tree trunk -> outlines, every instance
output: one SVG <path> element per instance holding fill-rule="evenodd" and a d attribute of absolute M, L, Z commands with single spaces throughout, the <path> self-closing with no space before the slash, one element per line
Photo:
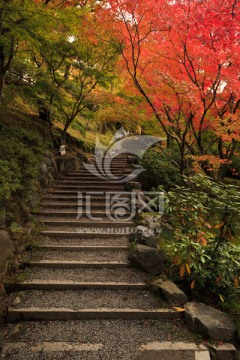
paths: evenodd
<path fill-rule="evenodd" d="M 60 144 L 63 145 L 65 144 L 66 140 L 66 134 L 67 130 L 65 130 L 65 127 L 61 135 Z"/>
<path fill-rule="evenodd" d="M 77 114 L 76 112 L 76 114 L 69 118 L 67 118 L 66 123 L 63 130 L 61 135 L 60 142 L 61 145 L 65 145 L 67 131 L 69 127 L 73 121 Z"/>
<path fill-rule="evenodd" d="M 50 133 L 52 137 L 54 144 L 58 150 L 60 144 L 59 143 L 59 142 L 55 136 L 52 129 L 52 123 L 50 119 L 49 120 L 49 127 Z"/>
<path fill-rule="evenodd" d="M 53 140 L 54 144 L 58 149 L 59 147 L 59 143 L 53 132 L 51 118 L 51 113 L 48 107 L 40 100 L 38 100 L 38 107 L 39 115 L 40 119 L 41 119 L 49 124 L 49 131 Z"/>
<path fill-rule="evenodd" d="M 2 74 L 0 74 L 0 103 L 1 105 L 2 94 L 3 96 L 3 91 L 5 76 Z"/>
<path fill-rule="evenodd" d="M 184 149 L 180 149 L 180 157 L 181 155 L 180 164 L 180 175 L 183 176 L 184 174 L 184 159 L 185 161 L 184 156 Z"/>
<path fill-rule="evenodd" d="M 67 131 L 72 121 L 70 119 L 68 120 L 67 121 L 65 125 L 61 135 L 60 142 L 61 145 L 65 145 L 66 139 L 66 137 Z"/>
<path fill-rule="evenodd" d="M 107 126 L 106 122 L 103 122 L 101 132 L 101 134 L 105 135 L 108 129 Z"/>
<path fill-rule="evenodd" d="M 167 134 L 167 148 L 170 148 L 171 144 L 171 138 L 169 134 Z"/>
<path fill-rule="evenodd" d="M 228 167 L 228 165 L 226 164 L 221 164 L 219 168 L 218 174 L 217 177 L 219 182 L 222 182 L 227 173 Z"/>

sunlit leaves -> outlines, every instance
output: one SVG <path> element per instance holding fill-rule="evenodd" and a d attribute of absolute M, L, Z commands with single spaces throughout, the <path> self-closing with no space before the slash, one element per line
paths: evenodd
<path fill-rule="evenodd" d="M 126 67 L 134 85 L 145 99 L 151 110 L 156 116 L 165 132 L 178 144 L 183 158 L 187 155 L 196 156 L 206 156 L 205 161 L 198 162 L 205 172 L 210 176 L 222 177 L 221 169 L 226 168 L 228 160 L 231 160 L 235 145 L 234 140 L 239 141 L 240 128 L 238 111 L 239 87 L 239 48 L 238 44 L 239 28 L 239 8 L 235 6 L 233 0 L 222 1 L 218 2 L 211 0 L 206 1 L 170 2 L 164 0 L 156 1 L 150 1 L 110 0 L 108 9 L 109 17 L 106 21 L 115 25 L 110 29 L 114 45 L 121 51 Z M 216 158 L 227 161 L 216 163 L 214 167 L 208 166 L 209 161 L 208 156 L 215 152 L 218 141 Z M 205 139 L 213 134 L 214 140 L 207 143 Z"/>

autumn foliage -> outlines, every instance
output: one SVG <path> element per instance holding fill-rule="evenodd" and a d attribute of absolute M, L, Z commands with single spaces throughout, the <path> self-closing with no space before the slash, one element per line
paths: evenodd
<path fill-rule="evenodd" d="M 108 15 L 108 22 L 112 16 L 115 22 L 111 35 L 116 47 L 120 50 L 129 74 L 135 86 L 145 99 L 150 109 L 154 113 L 167 137 L 178 144 L 182 160 L 180 166 L 180 171 L 184 172 L 184 163 L 189 155 L 209 174 L 213 176 L 214 165 L 217 165 L 219 178 L 224 176 L 226 166 L 231 160 L 240 138 L 239 103 L 239 6 L 235 0 L 217 1 L 210 0 L 206 1 L 191 0 L 187 1 L 128 1 L 112 0 Z"/>
<path fill-rule="evenodd" d="M 67 89 L 71 89 L 76 78 L 68 76 L 78 60 L 85 69 L 81 73 L 81 80 L 75 81 L 75 91 L 69 95 L 70 100 L 77 97 L 79 88 L 86 94 L 70 114 L 63 111 L 67 128 L 83 106 L 85 98 L 98 86 L 107 88 L 110 93 L 113 85 L 118 88 L 117 81 L 113 82 L 113 77 L 118 78 L 118 83 L 124 84 L 126 94 L 145 99 L 145 107 L 138 101 L 136 111 L 145 112 L 148 118 L 154 114 L 159 123 L 161 135 L 166 135 L 168 145 L 173 143 L 178 147 L 180 158 L 178 165 L 181 174 L 185 173 L 189 166 L 193 169 L 202 169 L 210 176 L 220 180 L 225 176 L 228 167 L 237 152 L 240 138 L 239 101 L 240 56 L 239 51 L 239 4 L 237 0 L 173 0 L 99 0 L 26 0 L 23 4 L 18 0 L 2 1 L 0 5 L 0 101 L 6 77 L 16 57 L 21 57 L 25 65 L 33 60 L 50 76 L 54 90 L 54 102 L 48 92 L 51 107 L 56 105 L 56 98 L 69 99 L 63 93 L 67 90 L 58 84 L 65 84 L 64 76 L 68 74 Z M 86 74 L 89 81 L 82 81 Z M 69 103 L 64 107 L 69 109 Z M 133 116 L 138 120 L 133 110 Z M 76 41 L 69 42 L 68 38 Z"/>

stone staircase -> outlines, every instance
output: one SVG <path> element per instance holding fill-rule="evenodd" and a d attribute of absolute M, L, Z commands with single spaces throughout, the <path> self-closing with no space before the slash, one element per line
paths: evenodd
<path fill-rule="evenodd" d="M 36 216 L 45 227 L 37 247 L 32 250 L 30 260 L 26 260 L 26 268 L 19 281 L 7 284 L 10 304 L 7 317 L 6 337 L 2 355 L 2 359 L 52 359 L 84 359 L 124 360 L 131 359 L 170 360 L 210 360 L 209 353 L 204 346 L 196 344 L 196 338 L 188 330 L 179 313 L 172 308 L 162 299 L 157 297 L 148 290 L 146 274 L 130 266 L 127 259 L 128 245 L 128 234 L 123 230 L 134 225 L 128 218 L 128 213 L 119 213 L 121 220 L 114 221 L 111 210 L 108 217 L 105 210 L 106 193 L 123 192 L 123 185 L 116 183 L 108 183 L 82 169 L 66 176 L 60 181 L 56 181 L 54 188 L 49 189 L 42 203 L 41 209 Z M 92 198 L 90 211 L 86 206 L 79 217 L 79 191 L 83 196 L 83 203 L 88 192 L 98 192 Z M 113 160 L 112 172 L 120 175 L 127 165 L 127 157 L 121 157 Z M 128 194 L 123 194 L 119 196 L 131 199 Z"/>

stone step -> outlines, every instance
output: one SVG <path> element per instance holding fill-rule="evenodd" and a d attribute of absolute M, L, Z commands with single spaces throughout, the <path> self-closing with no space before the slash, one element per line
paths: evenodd
<path fill-rule="evenodd" d="M 119 185 L 119 182 L 115 181 L 110 182 L 105 180 L 97 179 L 85 178 L 83 179 L 79 177 L 77 177 L 69 179 L 70 178 L 64 178 L 61 180 L 55 180 L 53 184 L 54 186 L 54 184 L 59 185 L 57 184 L 64 185 L 71 185 L 86 184 L 86 181 L 92 185 L 110 185 L 108 184 L 115 185 Z"/>
<path fill-rule="evenodd" d="M 73 178 L 84 180 L 104 182 L 107 182 L 111 183 L 111 181 L 116 182 L 118 180 L 113 178 L 103 177 L 99 176 L 99 173 L 96 172 L 90 173 L 86 171 L 78 174 L 65 174 L 64 177 L 65 179 L 69 179 L 70 180 Z M 125 175 L 125 170 L 123 171 L 112 171 L 111 173 L 113 176 L 118 178 L 119 177 L 123 175 L 123 172 Z"/>
<path fill-rule="evenodd" d="M 89 184 L 85 185 L 56 185 L 55 188 L 57 190 L 75 190 L 81 192 L 83 189 L 85 193 L 86 192 L 95 191 L 97 192 L 105 190 L 112 191 L 119 191 L 119 192 L 124 190 L 123 186 L 118 184 L 102 184 L 94 185 Z"/>
<path fill-rule="evenodd" d="M 109 282 L 111 281 L 105 282 L 96 282 L 98 281 L 93 282 L 83 281 L 84 282 L 58 280 L 60 281 L 52 280 L 34 280 L 30 281 L 23 281 L 19 283 L 13 284 L 7 284 L 6 287 L 8 292 L 20 291 L 33 290 L 61 291 L 80 290 L 86 289 L 105 290 L 139 290 L 146 289 L 146 284 L 143 282 L 134 283 L 126 282 Z"/>
<path fill-rule="evenodd" d="M 98 185 L 105 184 L 114 184 L 112 185 L 120 184 L 120 185 L 122 184 L 116 181 L 117 180 L 112 181 L 101 179 L 94 177 L 82 177 L 78 176 L 80 177 L 67 178 L 69 179 L 63 178 L 65 179 L 59 180 L 62 184 L 66 184 L 73 183 L 73 185 L 76 184 L 84 184 L 89 183 L 89 184 L 93 185 L 100 184 Z"/>
<path fill-rule="evenodd" d="M 126 165 L 128 164 L 124 163 L 114 164 L 110 162 L 106 163 L 103 164 L 103 169 L 106 170 L 110 165 L 110 169 L 116 170 L 123 169 L 128 166 Z M 90 171 L 87 168 L 83 167 L 78 171 L 81 173 L 81 171 Z M 95 168 L 94 170 L 99 171 L 101 170 L 99 169 L 97 164 L 92 164 L 96 167 Z"/>
<path fill-rule="evenodd" d="M 94 169 L 92 172 L 91 172 L 86 169 L 82 169 L 77 172 L 76 170 L 75 175 L 81 175 L 92 176 L 90 175 L 98 176 L 100 179 L 102 176 L 105 177 L 105 175 L 102 175 L 99 171 Z M 125 167 L 120 167 L 122 166 L 114 168 L 110 168 L 111 174 L 120 175 L 124 170 L 125 172 Z M 107 174 L 106 179 L 108 176 Z"/>
<path fill-rule="evenodd" d="M 120 250 L 127 251 L 129 247 L 126 245 L 117 245 L 113 246 L 101 245 L 75 245 L 70 245 L 67 243 L 63 244 L 65 245 L 58 244 L 54 244 L 44 245 L 42 244 L 38 245 L 38 249 L 43 250 L 48 250 L 67 251 L 80 251 L 78 252 L 85 251 L 102 251 L 100 250 L 107 251 L 116 251 Z"/>
<path fill-rule="evenodd" d="M 127 157 L 105 157 L 104 159 L 104 163 L 107 162 L 115 163 L 122 162 L 126 162 L 127 164 L 128 160 L 127 162 Z"/>
<path fill-rule="evenodd" d="M 88 219 L 84 224 L 84 219 L 80 221 L 80 224 L 76 225 L 66 224 L 62 223 L 62 225 L 54 225 L 52 224 L 44 226 L 44 231 L 42 231 L 42 235 L 46 235 L 50 231 L 55 231 L 69 233 L 69 237 L 75 236 L 79 233 L 79 237 L 83 237 L 82 234 L 84 234 L 90 237 L 93 235 L 105 236 L 107 234 L 113 235 L 115 234 L 124 235 L 128 235 L 135 231 L 133 226 L 123 224 L 128 222 L 124 221 L 112 221 L 107 226 L 105 223 L 105 219 L 98 220 L 98 217 L 97 220 L 92 220 Z M 102 222 L 103 225 L 100 229 L 96 222 Z M 44 224 L 44 219 L 40 219 L 43 226 Z M 77 234 L 71 234 L 75 232 Z M 43 232 L 46 231 L 47 233 Z"/>
<path fill-rule="evenodd" d="M 74 219 L 81 218 L 82 216 L 86 216 L 90 218 L 93 214 L 94 218 L 98 217 L 103 218 L 101 217 L 106 217 L 111 215 L 111 219 L 116 212 L 116 210 L 109 211 L 109 209 L 106 209 L 106 211 L 103 211 L 95 209 L 91 206 L 90 210 L 85 210 L 85 208 L 80 206 L 79 206 L 74 210 L 51 209 L 45 210 L 40 210 L 36 213 L 33 214 L 39 216 L 60 217 L 62 216 L 67 217 L 71 217 Z M 120 208 L 117 212 L 118 215 L 122 217 L 128 217 L 132 214 L 129 212 L 125 213 L 125 211 L 124 210 Z"/>
<path fill-rule="evenodd" d="M 104 166 L 105 164 L 120 165 L 128 165 L 127 160 L 123 159 L 125 160 L 121 160 L 109 159 L 111 160 L 104 159 Z M 96 162 L 93 164 L 96 165 Z"/>
<path fill-rule="evenodd" d="M 119 261 L 84 261 L 64 260 L 37 260 L 39 261 L 25 262 L 25 266 L 29 267 L 33 267 L 53 269 L 77 269 L 90 268 L 88 267 L 95 268 L 109 268 L 113 269 L 120 268 L 124 268 L 129 266 L 129 262 Z"/>
<path fill-rule="evenodd" d="M 124 174 L 127 168 L 119 166 L 120 167 L 112 168 L 114 167 L 110 167 L 110 169 L 106 169 L 106 173 L 102 173 L 102 172 L 97 170 L 89 171 L 87 169 L 83 169 L 79 172 L 77 174 L 76 172 L 74 176 L 88 177 L 92 177 L 99 178 L 99 180 L 112 181 L 112 176 L 115 177 L 115 176 L 117 177 L 122 176 L 123 172 Z M 66 174 L 63 175 L 66 176 Z M 133 171 L 132 169 L 131 172 Z"/>
<path fill-rule="evenodd" d="M 116 164 L 116 165 L 121 163 L 125 163 L 125 164 L 129 163 L 127 161 L 127 159 L 123 159 L 109 158 L 110 159 L 104 158 L 103 162 L 105 163 L 103 164 L 108 164 L 108 163 L 112 164 Z M 97 163 L 97 161 L 96 161 L 92 164 L 96 165 Z"/>
<path fill-rule="evenodd" d="M 170 309 L 171 307 L 162 298 L 154 296 L 153 294 L 146 289 L 136 290 L 137 289 L 127 290 L 100 290 L 102 289 L 94 290 L 71 290 L 66 292 L 60 291 L 52 291 L 28 290 L 24 292 L 10 294 L 9 299 L 12 303 L 11 307 L 15 309 L 22 308 L 29 308 L 36 307 L 44 309 L 49 308 L 70 308 L 74 310 L 87 309 L 105 308 L 109 309 L 114 308 L 119 309 L 123 308 L 148 310 L 162 308 Z"/>
<path fill-rule="evenodd" d="M 118 289 L 118 285 L 120 286 L 120 290 L 123 286 L 131 287 L 133 284 L 133 287 L 140 286 L 141 289 L 146 288 L 147 276 L 146 274 L 131 268 L 126 264 L 122 267 L 114 266 L 109 268 L 105 266 L 98 267 L 94 267 L 89 262 L 86 266 L 81 268 L 81 272 L 78 268 L 51 268 L 39 267 L 25 268 L 21 275 L 20 282 L 17 277 L 12 281 L 5 284 L 7 288 L 11 290 L 22 289 L 22 287 L 30 289 L 38 290 L 38 286 L 41 286 L 41 290 L 45 285 L 46 289 L 51 290 L 51 286 L 53 286 L 52 290 L 60 290 L 64 289 L 69 290 L 75 290 L 82 289 L 87 284 L 91 284 L 100 289 L 103 287 L 109 288 L 107 287 Z"/>
<path fill-rule="evenodd" d="M 203 345 L 194 343 L 194 339 L 179 319 L 165 319 L 133 320 L 102 320 L 83 321 L 81 320 L 73 321 L 22 322 L 16 325 L 10 324 L 7 329 L 9 333 L 9 337 L 3 348 L 3 359 L 20 360 L 38 360 L 42 359 L 47 360 L 54 359 L 63 360 L 67 359 L 76 360 L 148 360 L 210 360 L 209 354 Z"/>
<path fill-rule="evenodd" d="M 105 308 L 89 309 L 74 310 L 69 308 L 47 308 L 43 309 L 40 307 L 23 308 L 15 309 L 11 307 L 8 310 L 7 320 L 10 322 L 25 321 L 51 321 L 74 320 L 84 320 L 107 319 L 132 319 L 136 320 L 149 319 L 176 319 L 180 317 L 180 313 L 170 309 L 157 309 L 149 310 L 124 308 L 120 309 L 116 308 L 109 309 Z"/>
<path fill-rule="evenodd" d="M 36 213 L 34 213 L 35 216 L 48 217 L 46 218 L 51 217 L 58 218 L 63 216 L 66 218 L 78 219 L 79 218 L 86 218 L 103 219 L 107 219 L 112 220 L 113 216 L 117 213 L 114 211 L 109 212 L 108 210 L 104 211 L 101 211 L 93 210 L 92 206 L 90 211 L 82 210 L 81 207 L 79 207 L 79 211 L 61 210 L 41 210 Z M 132 218 L 132 214 L 129 213 L 125 214 L 120 208 L 117 214 L 122 218 L 120 219 L 125 219 Z M 137 210 L 135 214 L 136 216 L 137 214 Z"/>
<path fill-rule="evenodd" d="M 37 246 L 65 246 L 69 248 L 69 251 L 71 251 L 71 247 L 77 246 L 82 247 L 99 247 L 97 246 L 106 247 L 110 246 L 113 248 L 117 247 L 121 248 L 123 246 L 128 247 L 129 245 L 128 236 L 120 238 L 121 237 L 111 238 L 99 238 L 95 236 L 91 236 L 91 238 L 67 238 L 65 237 L 61 238 L 47 237 L 43 237 L 38 241 Z"/>
<path fill-rule="evenodd" d="M 86 178 L 89 178 L 89 180 L 94 182 L 94 183 L 98 182 L 101 184 L 105 184 L 109 182 L 111 184 L 116 184 L 118 183 L 118 179 L 113 179 L 102 177 L 95 176 L 94 174 L 88 173 L 82 173 L 78 174 L 72 174 L 71 176 L 67 176 L 67 174 L 64 175 L 59 179 L 54 180 L 54 184 L 55 182 L 56 184 L 63 181 L 65 182 L 69 182 L 82 181 L 86 180 Z M 88 176 L 85 176 L 86 175 Z"/>
<path fill-rule="evenodd" d="M 124 163 L 117 163 L 115 164 L 107 162 L 109 163 L 103 163 L 103 171 L 105 171 L 109 169 L 109 165 L 110 167 L 110 169 L 115 170 L 113 171 L 120 170 L 126 168 L 130 168 L 128 164 Z M 94 168 L 90 170 L 89 170 L 84 166 L 80 168 L 77 170 L 69 172 L 71 174 L 79 174 L 83 172 L 90 172 L 91 170 L 95 172 L 102 172 L 102 170 L 100 170 L 97 164 L 90 164 L 94 166 Z"/>
<path fill-rule="evenodd" d="M 65 202 L 58 201 L 54 202 L 42 202 L 41 204 L 41 208 L 45 208 L 54 209 L 58 208 L 63 209 L 67 208 L 68 209 L 76 209 L 79 207 L 80 207 L 77 201 L 75 202 Z M 102 201 L 96 202 L 97 201 L 93 201 L 89 204 L 91 204 L 91 209 L 102 209 L 100 208 L 106 209 L 106 201 Z M 129 204 L 129 200 L 125 203 Z M 84 207 L 84 202 L 83 205 Z"/>
<path fill-rule="evenodd" d="M 3 359 L 16 359 L 20 360 L 31 359 L 38 359 L 38 355 L 42 355 L 44 359 L 50 359 L 57 354 L 57 359 L 70 359 L 75 360 L 84 359 L 99 360 L 99 353 L 109 355 L 109 350 L 103 343 L 85 342 L 76 342 L 72 343 L 69 339 L 69 342 L 64 342 L 60 341 L 56 342 L 50 341 L 27 344 L 26 342 L 8 342 L 3 349 Z M 128 350 L 128 354 L 131 353 L 131 358 L 124 358 L 124 359 L 141 360 L 170 360 L 210 360 L 210 354 L 204 346 L 198 346 L 195 344 L 163 342 L 165 343 L 156 342 L 152 344 L 142 344 L 137 350 L 134 345 L 133 347 L 135 351 L 136 357 L 133 357 L 133 350 Z M 108 358 L 103 355 L 102 359 L 109 359 L 114 360 L 123 359 L 119 357 L 123 351 L 124 344 L 122 344 L 122 351 L 118 348 L 118 352 L 115 357 Z"/>
<path fill-rule="evenodd" d="M 127 249 L 121 250 L 116 250 L 112 248 L 105 250 L 93 250 L 90 252 L 87 250 L 78 251 L 60 250 L 56 248 L 55 250 L 44 250 L 36 249 L 34 252 L 34 263 L 40 260 L 43 261 L 49 260 L 54 261 L 59 261 L 63 263 L 64 261 L 71 262 L 82 263 L 80 262 L 86 263 L 90 262 L 97 263 L 116 263 L 120 262 L 125 264 L 127 261 Z"/>
<path fill-rule="evenodd" d="M 108 181 L 111 185 L 111 182 L 116 183 L 119 178 L 123 177 L 124 173 L 125 175 L 125 170 L 123 171 L 112 171 L 109 178 L 109 176 L 103 176 L 103 177 L 96 172 L 97 173 L 92 173 L 84 172 L 78 175 L 78 176 L 81 180 L 92 181 L 96 180 L 95 182 L 103 183 L 107 183 Z M 71 179 L 71 178 L 72 177 L 68 178 Z M 75 176 L 76 178 L 76 175 Z"/>
<path fill-rule="evenodd" d="M 71 202 L 76 201 L 76 204 L 79 198 L 78 193 L 79 192 L 75 192 L 68 194 L 63 195 L 55 194 L 52 192 L 50 192 L 48 196 L 44 196 L 43 199 L 44 200 L 53 201 L 51 200 L 58 201 Z M 94 194 L 94 197 L 93 201 L 96 202 L 105 202 L 108 195 L 109 194 L 105 192 L 105 193 Z M 121 193 L 117 193 L 117 195 L 121 200 L 121 198 L 128 199 L 128 197 L 130 201 L 131 197 L 131 193 L 125 192 L 119 192 Z M 83 195 L 86 195 L 86 193 L 83 193 Z M 115 195 L 115 191 L 114 194 L 112 195 Z M 83 199 L 84 201 L 84 196 Z"/>
<path fill-rule="evenodd" d="M 128 165 L 128 166 L 130 165 L 126 163 L 128 162 L 125 160 L 116 161 L 115 159 L 110 159 L 108 160 L 104 158 L 102 164 L 99 166 L 104 165 L 102 166 L 106 165 L 110 165 L 109 164 L 114 166 L 123 165 Z M 90 164 L 86 164 L 87 166 L 89 165 L 93 165 L 97 167 L 98 165 L 98 161 L 96 161 Z M 78 169 L 73 172 L 77 172 L 81 170 L 82 169 Z M 84 164 L 83 164 L 81 168 L 86 168 Z"/>
<path fill-rule="evenodd" d="M 91 191 L 85 188 L 84 191 L 70 190 L 54 190 L 56 189 L 49 190 L 45 193 L 49 194 L 49 197 L 48 195 L 44 198 L 50 199 L 50 195 L 52 199 L 53 197 L 51 196 L 56 196 L 56 194 L 59 198 L 63 199 L 65 198 L 64 195 L 68 195 L 70 197 L 67 197 L 73 199 L 74 197 L 77 198 L 79 197 L 78 194 L 80 191 L 82 195 L 90 194 L 88 193 Z M 114 190 L 104 191 L 99 191 L 99 189 L 95 191 L 94 192 L 94 197 L 95 201 L 97 198 L 105 199 L 107 193 L 111 194 L 116 192 L 121 197 L 129 196 L 129 198 L 131 197 L 131 193 L 128 194 L 127 192 L 123 190 L 121 191 Z"/>
<path fill-rule="evenodd" d="M 111 158 L 109 159 L 105 158 L 104 161 L 104 163 L 112 163 L 114 164 L 125 163 L 127 164 L 128 162 L 126 158 L 121 159 Z"/>
<path fill-rule="evenodd" d="M 110 158 L 105 157 L 104 160 L 104 162 L 110 162 L 114 163 L 117 162 L 115 163 L 122 162 L 126 162 L 127 164 L 127 157 L 108 157 Z"/>
<path fill-rule="evenodd" d="M 96 179 L 96 175 L 100 181 L 102 178 L 103 182 L 105 179 L 107 182 L 108 175 L 103 175 L 96 170 L 96 171 L 91 172 L 85 169 L 80 170 L 82 171 L 76 172 L 66 173 L 63 175 L 64 177 L 69 179 L 69 180 L 73 177 L 81 177 L 82 173 L 83 174 Z M 119 174 L 125 171 L 127 167 L 125 166 L 121 166 L 121 165 L 117 167 L 119 168 L 114 168 L 110 167 L 110 171 L 114 174 L 114 173 Z M 129 167 L 128 169 L 130 170 Z M 110 178 L 109 180 L 111 180 Z"/>
<path fill-rule="evenodd" d="M 109 166 L 115 168 L 121 169 L 122 168 L 134 168 L 134 165 L 126 163 L 127 162 L 121 162 L 115 163 L 111 161 L 110 162 L 104 161 L 100 166 L 104 167 L 102 168 L 104 169 Z M 84 170 L 87 171 L 88 171 L 87 167 L 83 166 L 82 167 L 74 171 L 71 171 L 71 173 L 79 173 Z M 97 163 L 93 163 L 91 164 L 87 164 L 91 166 L 91 167 L 94 166 L 93 171 L 98 171 L 99 167 Z"/>
<path fill-rule="evenodd" d="M 121 162 L 115 163 L 111 161 L 104 161 L 103 166 L 104 168 L 108 166 L 111 166 L 109 167 L 114 168 L 119 169 L 119 168 L 128 166 L 129 165 L 125 162 Z M 88 170 L 84 165 L 83 168 L 82 166 L 79 170 L 73 171 L 76 172 L 81 172 L 83 170 L 89 171 Z M 89 164 L 95 166 L 96 169 L 98 169 L 98 164 L 94 163 L 93 164 Z"/>
<path fill-rule="evenodd" d="M 121 159 L 117 160 L 113 159 L 108 159 L 104 158 L 102 162 L 103 165 L 109 165 L 107 164 L 114 165 L 130 165 L 128 164 L 126 159 Z M 86 165 L 91 165 L 98 166 L 99 161 L 95 161 L 95 162 L 90 163 L 92 164 L 88 164 Z M 83 167 L 85 167 L 84 164 Z M 76 171 L 78 171 L 77 169 Z"/>
<path fill-rule="evenodd" d="M 95 188 L 101 187 L 105 188 L 108 187 L 113 188 L 122 187 L 123 189 L 123 184 L 120 183 L 116 181 L 111 182 L 107 181 L 98 180 L 98 179 L 94 181 L 93 179 L 86 179 L 82 178 L 84 179 L 80 179 L 72 181 L 62 180 L 58 180 L 58 182 L 55 181 L 52 185 L 53 186 L 57 188 L 64 186 L 67 187 L 84 187 L 82 186 L 89 187 L 97 187 Z"/>
<path fill-rule="evenodd" d="M 129 168 L 129 163 L 128 165 L 126 161 L 113 162 L 115 161 L 105 161 L 104 159 L 104 162 L 98 166 L 98 164 L 96 163 L 86 164 L 86 166 L 83 164 L 79 169 L 71 171 L 73 172 L 71 173 L 75 173 L 80 172 L 83 170 L 87 170 L 88 165 L 93 166 L 97 169 L 101 166 L 105 167 L 110 165 L 112 167 L 123 167 L 128 166 Z M 130 166 L 132 166 L 131 164 Z"/>
<path fill-rule="evenodd" d="M 102 344 L 95 343 L 61 342 L 63 341 L 53 342 L 40 342 L 36 343 L 30 345 L 25 342 L 17 342 L 8 342 L 4 345 L 2 355 L 4 359 L 7 358 L 22 360 L 24 359 L 33 360 L 37 359 L 39 354 L 41 353 L 43 359 L 53 359 L 57 353 L 57 359 L 65 359 L 68 354 L 73 360 L 73 357 L 78 359 L 85 355 L 91 353 L 94 357 L 102 347 Z"/>
<path fill-rule="evenodd" d="M 98 229 L 109 227 L 109 228 L 116 227 L 127 227 L 127 226 L 131 227 L 134 223 L 127 221 L 123 219 L 116 221 L 115 220 L 115 219 L 111 221 L 100 221 L 92 220 L 88 219 L 87 221 L 85 220 L 71 220 L 45 219 L 41 219 L 41 218 L 38 220 L 47 226 L 64 227 L 71 227 L 69 228 L 75 227 L 84 228 L 82 227 L 100 228 Z"/>
<path fill-rule="evenodd" d="M 106 182 L 112 183 L 117 182 L 117 179 L 100 178 L 97 173 L 95 175 L 90 173 L 84 173 L 80 174 L 65 174 L 62 180 L 63 181 L 67 180 L 71 181 L 73 180 L 90 181 L 102 183 L 108 183 Z M 122 174 L 118 173 L 113 176 L 117 175 L 118 177 Z"/>
<path fill-rule="evenodd" d="M 112 228 L 114 229 L 110 229 L 110 231 L 102 232 L 93 231 L 89 230 L 85 231 L 82 228 L 83 232 L 73 231 L 65 231 L 53 230 L 41 231 L 41 234 L 48 237 L 59 238 L 69 238 L 73 239 L 73 238 L 81 240 L 82 239 L 92 239 L 92 238 L 96 239 L 96 235 L 99 240 L 106 239 L 117 239 L 120 237 L 124 239 L 127 239 L 125 238 L 130 236 L 128 232 L 121 232 L 123 233 L 118 232 L 114 232 L 114 230 L 119 230 Z M 98 230 L 97 228 L 94 230 Z"/>

